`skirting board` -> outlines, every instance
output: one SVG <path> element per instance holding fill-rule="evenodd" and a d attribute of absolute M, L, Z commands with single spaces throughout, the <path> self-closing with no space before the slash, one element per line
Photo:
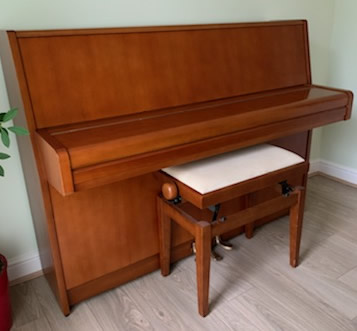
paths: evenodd
<path fill-rule="evenodd" d="M 321 159 L 317 159 L 319 160 L 314 160 L 310 162 L 310 169 L 309 174 L 322 174 L 352 186 L 357 186 L 357 169 L 347 167 L 331 162 Z"/>
<path fill-rule="evenodd" d="M 8 275 L 11 283 L 18 283 L 22 279 L 26 279 L 31 278 L 31 275 L 39 275 L 41 272 L 41 265 L 40 258 L 38 252 L 32 252 L 9 260 Z M 357 186 L 357 169 L 348 168 L 322 159 L 310 161 L 310 169 L 309 174 L 313 175 L 318 174 L 326 175 L 333 178 L 354 186 Z"/>
<path fill-rule="evenodd" d="M 17 257 L 8 260 L 8 275 L 10 283 L 12 284 L 15 282 L 17 283 L 19 279 L 24 279 L 33 274 L 37 275 L 41 272 L 42 268 L 39 253 L 36 251 L 27 253 Z"/>

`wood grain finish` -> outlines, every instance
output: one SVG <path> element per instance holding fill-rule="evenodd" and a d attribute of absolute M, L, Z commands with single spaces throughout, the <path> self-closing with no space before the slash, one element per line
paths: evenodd
<path fill-rule="evenodd" d="M 51 188 L 51 197 L 54 208 L 54 214 L 62 261 L 67 289 L 71 289 L 94 279 L 128 266 L 146 258 L 158 254 L 158 233 L 156 217 L 156 197 L 161 188 L 153 176 L 150 174 L 95 189 L 82 192 L 63 198 L 55 189 Z M 97 261 L 101 261 L 99 267 Z"/>
<path fill-rule="evenodd" d="M 18 37 L 38 128 L 98 119 L 199 102 L 305 84 L 309 83 L 307 70 L 308 60 L 306 56 L 305 29 L 305 21 L 295 21 L 294 24 L 283 25 L 270 22 L 264 25 L 246 24 L 242 29 L 239 25 L 204 27 L 198 26 L 194 29 L 165 31 L 159 28 L 155 31 L 143 29 L 132 33 L 122 33 L 118 28 L 117 33 L 87 34 L 46 36 Z M 47 115 L 50 108 L 51 116 Z"/>
<path fill-rule="evenodd" d="M 111 183 L 171 166 L 226 152 L 264 142 L 314 128 L 331 123 L 343 120 L 346 113 L 345 107 L 340 109 L 327 111 L 305 117 L 280 122 L 239 132 L 198 141 L 193 143 L 180 145 L 170 148 L 126 158 L 104 163 L 98 165 L 81 168 L 73 171 L 73 176 L 75 191 L 79 191 Z M 60 192 L 64 195 L 70 194 L 72 192 Z"/>
<path fill-rule="evenodd" d="M 158 240 L 155 201 L 160 186 L 153 173 L 162 168 L 183 163 L 244 147 L 277 139 L 276 143 L 308 156 L 309 137 L 311 128 L 346 119 L 350 116 L 352 96 L 349 92 L 311 86 L 310 64 L 306 21 L 283 21 L 275 22 L 188 26 L 50 31 L 25 31 L 2 33 L 1 54 L 12 107 L 24 107 L 25 116 L 17 123 L 30 129 L 33 150 L 28 140 L 19 141 L 41 254 L 48 278 L 59 300 L 62 311 L 68 315 L 70 305 L 143 274 L 158 266 Z M 191 235 L 172 223 L 172 258 L 190 254 Z M 270 194 L 264 190 L 252 196 L 252 204 Z M 296 180 L 301 185 L 306 175 L 297 175 Z M 240 209 L 241 203 L 239 198 L 235 202 Z M 233 208 L 233 200 L 225 208 Z M 42 194 L 43 204 L 37 200 Z"/>
<path fill-rule="evenodd" d="M 47 179 L 50 184 L 55 187 L 58 192 L 63 192 L 66 194 L 70 194 L 74 192 L 73 180 L 70 160 L 67 149 L 62 145 L 55 139 L 54 139 L 49 135 L 45 133 L 41 136 L 36 133 L 37 144 L 42 156 L 42 160 L 45 165 L 46 169 Z"/>
<path fill-rule="evenodd" d="M 258 94 L 242 100 L 235 98 L 231 100 L 223 100 L 207 104 L 194 106 L 183 109 L 168 109 L 166 113 L 159 116 L 151 115 L 142 115 L 139 119 L 113 120 L 112 124 L 89 123 L 84 126 L 73 129 L 64 127 L 61 131 L 56 130 L 51 136 L 66 148 L 70 156 L 72 169 L 75 169 L 171 147 L 217 136 L 246 130 L 286 120 L 297 118 L 344 107 L 348 104 L 348 96 L 344 93 L 310 87 L 289 89 L 271 93 L 265 97 Z"/>
<path fill-rule="evenodd" d="M 80 190 L 82 186 L 76 185 L 78 181 L 76 169 L 79 168 L 78 172 L 80 179 L 87 170 L 93 179 L 92 187 L 100 183 L 98 173 L 104 166 L 104 174 L 108 174 L 109 181 L 113 178 L 107 170 L 108 164 L 117 164 L 121 162 L 129 162 L 133 159 L 149 167 L 149 162 L 143 160 L 154 153 L 156 163 L 159 157 L 184 145 L 194 147 L 196 143 L 200 144 L 207 143 L 212 139 L 219 141 L 226 149 L 230 148 L 222 142 L 230 136 L 245 136 L 253 131 L 260 130 L 263 126 L 267 135 L 274 132 L 278 137 L 292 133 L 296 130 L 308 129 L 334 121 L 335 112 L 344 107 L 349 103 L 347 94 L 341 92 L 305 87 L 295 89 L 289 89 L 278 92 L 271 92 L 266 96 L 256 95 L 252 97 L 235 98 L 224 101 L 218 101 L 198 106 L 186 107 L 182 109 L 171 109 L 156 115 L 127 117 L 126 119 L 113 119 L 113 123 L 88 123 L 80 125 L 38 131 L 39 137 L 45 140 L 49 137 L 59 145 L 65 147 L 69 155 L 70 163 L 63 163 L 60 174 L 69 173 L 68 182 L 72 180 L 71 171 L 73 171 L 74 183 L 76 190 Z M 51 163 L 56 161 L 55 157 L 45 163 L 50 175 L 53 171 Z M 160 169 L 166 165 L 157 163 L 155 168 L 146 170 L 146 172 Z M 50 182 L 53 186 L 58 187 L 58 183 L 51 181 L 52 176 L 48 175 Z M 255 136 L 266 141 L 264 134 L 260 133 Z M 58 190 L 63 194 L 71 194 L 71 190 Z M 341 120 L 346 114 L 346 109 L 338 115 Z M 94 167 L 96 174 L 92 175 L 90 170 Z M 248 139 L 244 139 L 245 146 L 249 145 Z M 165 161 L 174 161 L 166 156 Z M 55 147 L 52 153 L 58 153 Z M 120 172 L 116 168 L 116 177 Z M 130 176 L 127 170 L 125 175 Z M 176 159 L 175 163 L 181 162 Z M 183 154 L 187 157 L 188 153 Z M 297 125 L 298 121 L 302 123 Z"/>

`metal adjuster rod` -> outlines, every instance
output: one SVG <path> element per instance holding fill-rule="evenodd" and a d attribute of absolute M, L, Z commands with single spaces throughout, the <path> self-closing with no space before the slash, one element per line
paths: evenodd
<path fill-rule="evenodd" d="M 228 250 L 232 250 L 233 248 L 233 246 L 230 242 L 222 240 L 221 236 L 215 236 L 214 240 L 215 242 L 215 244 L 220 245 L 223 249 Z M 214 211 L 212 219 L 212 222 L 216 221 L 218 217 L 219 212 L 221 205 L 222 204 L 216 204 L 214 207 Z M 214 247 L 213 246 L 211 253 L 213 259 L 217 261 L 223 260 L 222 259 L 223 257 L 214 251 Z M 223 216 L 222 219 L 218 220 L 223 222 L 225 219 Z"/>

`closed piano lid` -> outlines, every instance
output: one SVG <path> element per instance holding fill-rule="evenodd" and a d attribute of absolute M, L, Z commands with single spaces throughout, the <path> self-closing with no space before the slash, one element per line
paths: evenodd
<path fill-rule="evenodd" d="M 267 144 L 262 144 L 247 148 L 184 164 L 170 167 L 161 170 L 198 192 L 204 194 L 232 185 L 252 179 L 275 171 L 301 163 L 305 161 L 302 157 L 294 153 L 279 147 Z"/>

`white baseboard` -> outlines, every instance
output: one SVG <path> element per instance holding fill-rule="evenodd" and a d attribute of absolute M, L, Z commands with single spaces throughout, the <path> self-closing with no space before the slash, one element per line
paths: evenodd
<path fill-rule="evenodd" d="M 22 278 L 31 274 L 37 273 L 42 270 L 42 268 L 39 253 L 36 251 L 27 253 L 17 257 L 8 260 L 8 273 L 9 281 L 11 282 L 18 279 Z"/>
<path fill-rule="evenodd" d="M 357 185 L 357 169 L 347 167 L 328 161 L 321 159 L 317 159 L 319 160 L 314 160 L 310 162 L 310 174 L 318 172 L 341 180 L 350 184 Z"/>
<path fill-rule="evenodd" d="M 310 174 L 314 174 L 320 172 L 320 164 L 321 160 L 319 159 L 315 160 L 310 161 L 309 175 Z"/>

